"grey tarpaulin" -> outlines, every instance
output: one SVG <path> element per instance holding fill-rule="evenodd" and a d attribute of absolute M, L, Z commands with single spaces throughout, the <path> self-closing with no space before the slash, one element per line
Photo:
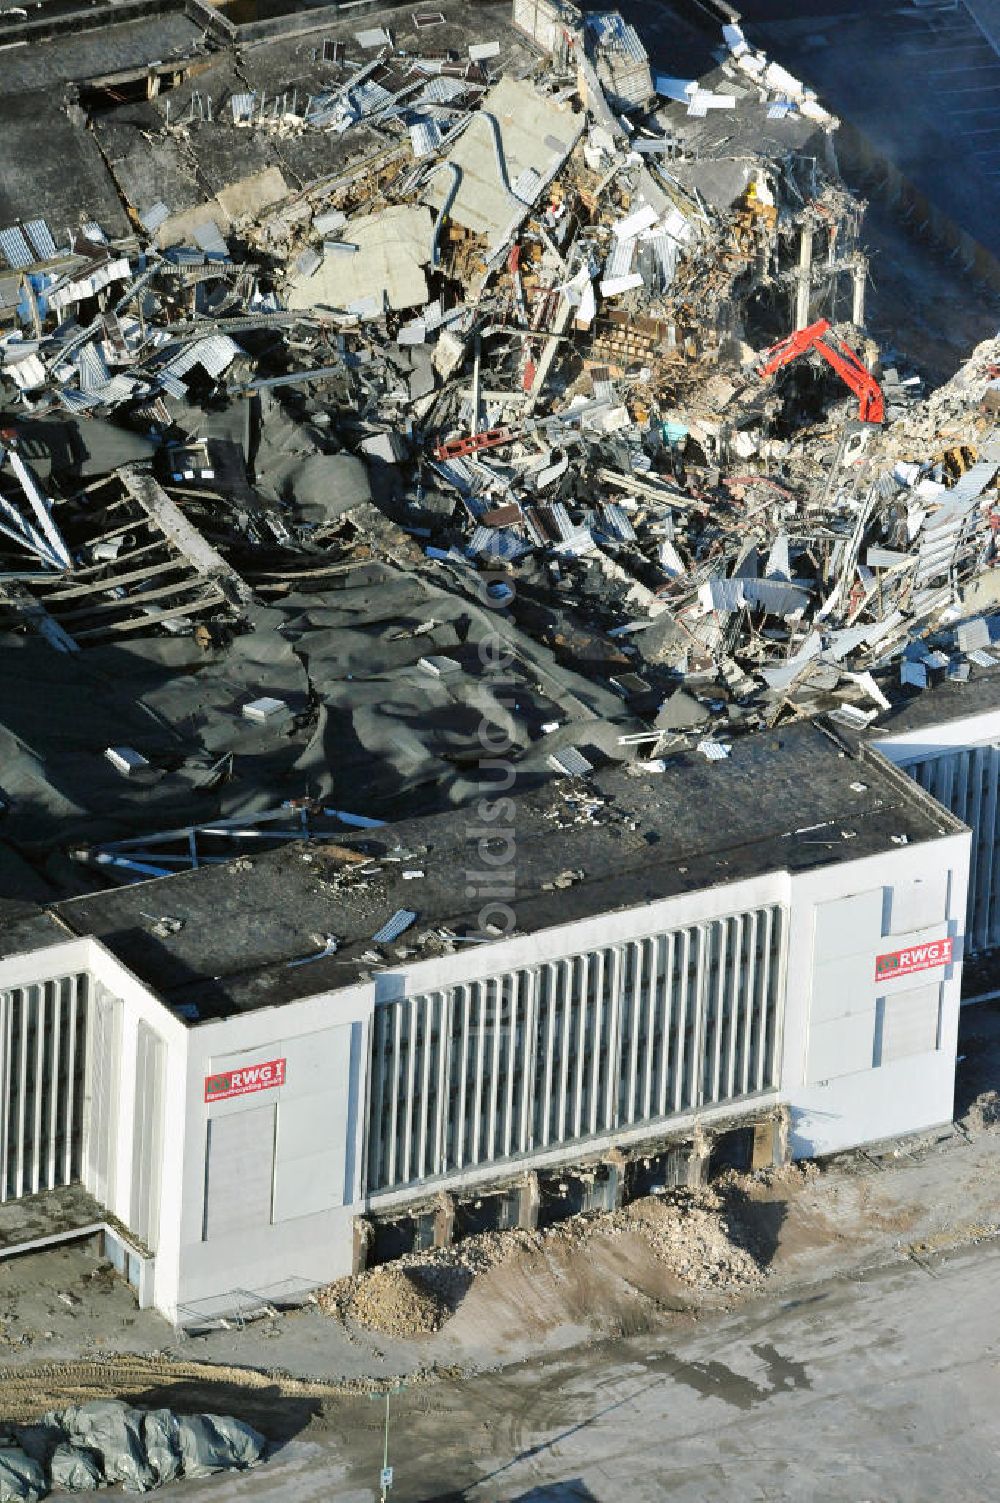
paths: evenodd
<path fill-rule="evenodd" d="M 51 1489 L 66 1493 L 94 1491 L 107 1485 L 120 1484 L 125 1493 L 149 1492 L 179 1477 L 203 1477 L 222 1470 L 249 1468 L 261 1460 L 267 1445 L 263 1437 L 238 1419 L 215 1415 L 178 1416 L 169 1410 L 142 1411 L 116 1400 L 96 1401 L 46 1414 L 40 1423 L 17 1430 L 21 1447 L 0 1448 L 0 1503 L 33 1503 L 48 1496 Z"/>
<path fill-rule="evenodd" d="M 140 1492 L 149 1490 L 156 1480 L 147 1461 L 141 1431 L 141 1414 L 119 1401 L 95 1401 L 79 1406 L 72 1406 L 63 1412 L 62 1424 L 71 1445 L 93 1452 L 99 1460 L 106 1482 L 121 1482 L 125 1491 Z"/>
<path fill-rule="evenodd" d="M 96 1491 L 104 1485 L 101 1467 L 97 1459 L 84 1449 L 67 1443 L 59 1444 L 53 1453 L 49 1465 L 49 1473 L 53 1489 L 69 1492 Z"/>
<path fill-rule="evenodd" d="M 0 1448 L 0 1503 L 35 1503 L 46 1495 L 48 1491 L 43 1470 L 39 1464 L 33 1460 L 19 1447 Z"/>
<path fill-rule="evenodd" d="M 178 1439 L 182 1457 L 183 1475 L 190 1477 L 206 1476 L 218 1471 L 232 1468 L 247 1469 L 260 1459 L 266 1442 L 251 1427 L 233 1418 L 213 1415 L 199 1415 L 178 1418 Z"/>
<path fill-rule="evenodd" d="M 143 1434 L 148 1462 L 158 1484 L 163 1484 L 181 1475 L 183 1466 L 178 1437 L 178 1419 L 169 1409 L 146 1412 L 143 1418 Z"/>

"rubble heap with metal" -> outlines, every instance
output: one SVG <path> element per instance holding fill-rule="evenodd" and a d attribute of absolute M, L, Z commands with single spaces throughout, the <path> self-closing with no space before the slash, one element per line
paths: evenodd
<path fill-rule="evenodd" d="M 327 833 L 330 804 L 374 819 L 467 799 L 476 787 L 477 723 L 496 722 L 529 777 L 585 776 L 596 759 L 637 760 L 651 773 L 680 747 L 724 758 L 731 736 L 817 712 L 859 729 L 901 694 L 990 663 L 990 582 L 996 551 L 1000 346 L 979 349 L 953 383 L 923 401 L 919 377 L 864 338 L 863 209 L 836 175 L 833 119 L 809 91 L 725 26 L 711 70 L 692 80 L 654 75 L 637 34 L 615 13 L 586 16 L 554 0 L 514 0 L 513 30 L 459 47 L 451 12 L 428 10 L 297 47 L 312 68 L 310 89 L 252 79 L 254 60 L 221 54 L 193 82 L 93 122 L 133 224 L 123 238 L 88 220 L 62 233 L 41 218 L 0 229 L 0 627 L 4 632 L 0 794 L 5 838 L 61 890 L 109 873 L 145 876 L 233 853 L 230 841 Z M 856 404 L 815 350 L 762 381 L 761 353 L 821 318 L 876 376 L 885 398 L 886 425 L 857 422 Z M 498 631 L 509 649 L 514 698 L 491 685 L 476 644 Z M 252 167 L 207 198 L 181 164 L 210 158 Z"/>

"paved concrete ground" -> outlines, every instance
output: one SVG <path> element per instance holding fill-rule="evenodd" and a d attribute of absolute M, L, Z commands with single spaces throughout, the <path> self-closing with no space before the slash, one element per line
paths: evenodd
<path fill-rule="evenodd" d="M 763 1300 L 732 1315 L 704 1319 L 685 1330 L 604 1345 L 466 1381 L 405 1390 L 392 1401 L 393 1503 L 505 1500 L 562 1503 L 572 1500 L 703 1503 L 761 1500 L 801 1503 L 922 1503 L 945 1498 L 954 1503 L 997 1497 L 1000 1442 L 1000 1328 L 997 1317 L 1000 1245 L 990 1244 L 854 1279 L 825 1282 L 790 1300 Z M 373 1498 L 381 1459 L 380 1404 L 351 1399 L 335 1406 L 324 1426 L 253 1474 L 167 1488 L 161 1497 L 226 1503 L 359 1502 Z"/>

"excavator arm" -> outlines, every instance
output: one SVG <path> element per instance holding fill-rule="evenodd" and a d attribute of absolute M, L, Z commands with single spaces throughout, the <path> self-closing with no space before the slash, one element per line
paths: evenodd
<path fill-rule="evenodd" d="M 800 356 L 814 351 L 824 359 L 858 398 L 860 421 L 880 425 L 884 420 L 884 398 L 879 384 L 853 350 L 833 334 L 827 320 L 820 320 L 806 328 L 796 331 L 767 350 L 757 373 L 763 381 Z"/>

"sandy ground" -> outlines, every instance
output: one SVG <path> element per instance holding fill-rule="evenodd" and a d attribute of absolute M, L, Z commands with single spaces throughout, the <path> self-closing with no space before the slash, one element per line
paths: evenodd
<path fill-rule="evenodd" d="M 84 1249 L 58 1249 L 0 1265 L 0 1417 L 25 1420 L 51 1407 L 110 1392 L 136 1403 L 240 1414 L 282 1448 L 278 1459 L 250 1477 L 187 1485 L 185 1496 L 260 1498 L 369 1497 L 353 1470 L 369 1465 L 382 1419 L 376 1392 L 398 1377 L 407 1380 L 398 1404 L 431 1431 L 441 1415 L 459 1416 L 466 1391 L 473 1409 L 495 1391 L 510 1408 L 526 1383 L 521 1419 L 483 1420 L 483 1446 L 462 1425 L 463 1489 L 486 1454 L 509 1460 L 578 1412 L 566 1374 L 589 1375 L 578 1404 L 594 1404 L 602 1383 L 626 1384 L 620 1352 L 686 1352 L 685 1363 L 720 1362 L 730 1331 L 757 1331 L 754 1341 L 781 1345 L 770 1323 L 790 1311 L 827 1310 L 850 1289 L 930 1289 L 975 1248 L 974 1266 L 1000 1267 L 1000 1115 L 992 1084 L 1000 1081 L 1000 1007 L 987 1003 L 964 1014 L 956 1124 L 863 1154 L 756 1176 L 728 1176 L 705 1195 L 645 1201 L 610 1216 L 584 1218 L 541 1235 L 494 1239 L 487 1256 L 460 1244 L 447 1276 L 430 1284 L 444 1294 L 435 1328 L 411 1337 L 372 1330 L 342 1297 L 236 1330 L 185 1340 L 155 1313 L 136 1311 L 131 1293 Z M 749 1346 L 736 1389 L 756 1405 L 755 1390 L 798 1393 L 799 1386 Z M 893 1338 L 874 1294 L 872 1330 L 853 1333 L 859 1373 L 867 1384 L 869 1353 Z M 393 1499 L 445 1497 L 444 1482 L 420 1451 L 416 1475 L 439 1492 L 395 1490 Z M 906 1492 L 737 1493 L 734 1497 L 904 1497 Z M 697 1367 L 709 1398 L 729 1380 Z M 519 1498 L 503 1481 L 480 1495 Z M 326 1491 L 312 1491 L 313 1464 L 319 1465 Z M 689 1403 L 697 1385 L 674 1376 Z M 542 1402 L 550 1381 L 559 1402 Z M 371 1320 L 371 1298 L 357 1308 Z M 698 1333 L 715 1331 L 715 1347 Z M 562 1491 L 552 1498 L 592 1495 Z"/>

